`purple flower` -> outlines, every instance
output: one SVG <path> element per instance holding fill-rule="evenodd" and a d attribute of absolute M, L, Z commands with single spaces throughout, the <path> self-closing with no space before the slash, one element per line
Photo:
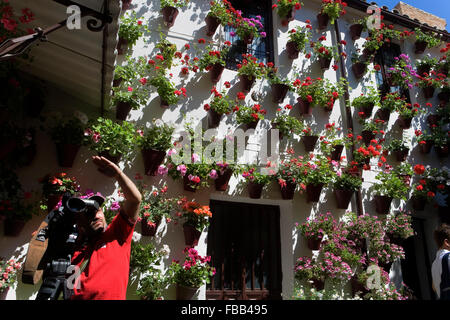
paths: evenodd
<path fill-rule="evenodd" d="M 168 174 L 168 168 L 166 166 L 162 165 L 160 165 L 158 169 L 158 174 L 162 175 L 164 176 Z"/>
<path fill-rule="evenodd" d="M 110 210 L 115 211 L 116 211 L 120 210 L 120 206 L 118 202 L 116 201 L 117 202 L 113 202 L 110 208 Z"/>
<path fill-rule="evenodd" d="M 260 33 L 261 37 L 265 38 L 266 36 L 266 32 L 262 32 Z"/>
<path fill-rule="evenodd" d="M 230 34 L 231 37 L 235 37 L 236 35 L 237 34 L 233 31 L 231 31 Z"/>
<path fill-rule="evenodd" d="M 215 180 L 216 179 L 218 178 L 218 175 L 216 170 L 212 169 L 210 173 L 210 177 Z"/>

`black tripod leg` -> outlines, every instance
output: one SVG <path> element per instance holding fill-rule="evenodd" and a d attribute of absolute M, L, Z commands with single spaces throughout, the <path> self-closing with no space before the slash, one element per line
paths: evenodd
<path fill-rule="evenodd" d="M 60 295 L 61 291 L 63 288 L 65 279 L 63 279 L 55 277 L 48 277 L 46 278 L 45 278 L 37 295 L 36 300 L 57 300 Z"/>

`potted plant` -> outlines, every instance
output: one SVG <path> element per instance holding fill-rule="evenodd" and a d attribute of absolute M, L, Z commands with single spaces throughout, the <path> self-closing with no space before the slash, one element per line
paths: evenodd
<path fill-rule="evenodd" d="M 132 123 L 125 121 L 119 124 L 109 119 L 100 117 L 95 120 L 91 121 L 91 124 L 85 132 L 85 136 L 86 136 L 91 150 L 97 152 L 99 156 L 103 156 L 116 164 L 122 159 L 123 160 L 127 159 L 134 148 L 135 134 L 136 131 Z M 104 169 L 99 168 L 100 171 Z"/>
<path fill-rule="evenodd" d="M 137 134 L 135 136 L 137 145 L 141 151 L 144 160 L 145 174 L 148 175 L 155 176 L 159 166 L 162 164 L 167 152 L 171 146 L 171 141 L 174 130 L 174 127 L 165 123 L 161 123 L 160 121 L 154 121 L 150 126 L 146 126 L 141 129 L 137 130 Z"/>
<path fill-rule="evenodd" d="M 326 40 L 324 36 L 318 40 L 320 41 L 315 43 L 313 49 L 318 59 L 320 66 L 321 70 L 325 70 L 330 68 L 331 62 L 334 57 L 335 61 L 337 57 L 336 48 L 335 46 L 327 46 L 321 43 L 320 39 Z"/>
<path fill-rule="evenodd" d="M 383 44 L 383 36 L 378 33 L 375 33 L 370 36 L 366 38 L 366 40 L 363 45 L 362 57 L 364 61 L 371 62 L 373 61 L 376 53 L 382 46 Z"/>
<path fill-rule="evenodd" d="M 189 3 L 189 0 L 160 0 L 161 7 L 161 11 L 163 15 L 163 18 L 165 26 L 169 28 L 173 26 L 175 22 L 176 18 L 179 12 L 177 8 L 181 8 L 185 6 Z"/>
<path fill-rule="evenodd" d="M 411 126 L 412 119 L 419 114 L 422 110 L 418 104 L 417 105 L 416 103 L 414 107 L 411 107 L 407 104 L 403 104 L 401 105 L 397 105 L 397 111 L 399 115 L 398 119 L 399 127 L 404 130 L 405 129 L 409 129 Z"/>
<path fill-rule="evenodd" d="M 355 19 L 354 22 L 350 27 L 350 33 L 353 41 L 355 41 L 361 37 L 362 32 L 367 30 L 367 17 L 365 17 L 361 19 Z"/>
<path fill-rule="evenodd" d="M 87 117 L 79 112 L 77 112 L 74 117 L 57 117 L 49 119 L 47 128 L 50 135 L 56 146 L 59 167 L 71 167 L 81 146 L 86 144 L 84 136 L 84 132 L 86 128 L 87 121 Z"/>
<path fill-rule="evenodd" d="M 261 198 L 262 191 L 264 187 L 270 183 L 273 179 L 273 175 L 271 175 L 259 172 L 255 166 L 249 166 L 243 170 L 242 175 L 248 183 L 247 188 L 248 186 L 249 197 L 253 199 L 257 199 Z"/>
<path fill-rule="evenodd" d="M 395 154 L 396 158 L 396 160 L 400 162 L 405 161 L 407 156 L 409 152 L 409 148 L 406 141 L 399 139 L 392 139 L 387 146 L 386 149 Z"/>
<path fill-rule="evenodd" d="M 317 86 L 316 88 L 315 97 L 315 101 L 317 105 L 323 108 L 326 112 L 331 112 L 334 106 L 336 100 L 338 100 L 340 96 L 342 96 L 343 92 L 343 88 L 345 84 L 345 80 L 342 80 L 335 84 L 327 79 L 319 79 L 315 81 Z"/>
<path fill-rule="evenodd" d="M 282 26 L 288 26 L 289 22 L 293 20 L 295 15 L 295 10 L 300 10 L 303 4 L 301 1 L 297 0 L 291 0 L 293 1 L 285 0 L 280 0 L 273 6 L 271 7 L 277 9 L 277 13 L 281 21 Z"/>
<path fill-rule="evenodd" d="M 416 62 L 416 69 L 418 76 L 423 76 L 425 72 L 426 73 L 429 74 L 431 70 L 435 68 L 437 66 L 438 62 L 437 58 L 433 58 L 428 55 Z"/>
<path fill-rule="evenodd" d="M 319 250 L 321 242 L 325 235 L 331 236 L 335 230 L 337 226 L 336 221 L 330 212 L 324 213 L 326 214 L 321 213 L 312 219 L 308 217 L 305 222 L 297 226 L 297 231 L 298 229 L 300 233 L 307 241 L 309 250 Z"/>
<path fill-rule="evenodd" d="M 185 238 L 185 244 L 192 247 L 196 246 L 202 232 L 209 224 L 209 220 L 212 216 L 209 206 L 203 206 L 196 202 L 191 201 L 189 202 L 185 202 L 182 206 L 182 210 L 178 218 L 183 221 L 183 227 Z"/>
<path fill-rule="evenodd" d="M 350 202 L 352 196 L 354 192 L 360 189 L 362 185 L 362 181 L 361 178 L 355 176 L 347 173 L 338 172 L 334 177 L 333 182 L 335 198 L 337 203 L 337 208 L 342 209 L 347 209 Z"/>
<path fill-rule="evenodd" d="M 422 154 L 426 154 L 430 153 L 432 147 L 434 142 L 433 135 L 432 133 L 423 132 L 420 130 L 416 130 L 415 135 L 416 133 L 416 138 L 420 149 L 419 149 Z"/>
<path fill-rule="evenodd" d="M 222 140 L 219 140 L 214 137 L 212 140 L 215 146 L 219 146 L 218 144 L 222 143 L 222 152 L 220 155 L 216 155 L 216 148 L 207 156 L 211 156 L 212 166 L 211 164 L 210 178 L 214 180 L 215 188 L 218 191 L 226 191 L 228 187 L 228 183 L 232 176 L 238 174 L 240 168 L 237 164 L 238 161 L 237 156 L 237 150 L 235 146 L 234 137 L 232 136 L 226 136 L 226 138 Z M 231 148 L 232 155 L 228 148 Z"/>
<path fill-rule="evenodd" d="M 166 108 L 171 105 L 178 103 L 180 96 L 182 95 L 186 98 L 186 91 L 184 87 L 179 90 L 177 90 L 174 85 L 166 76 L 163 72 L 158 72 L 158 74 L 150 79 L 149 84 L 154 86 L 157 88 L 157 92 L 161 100 L 160 106 L 163 108 Z"/>
<path fill-rule="evenodd" d="M 330 162 L 323 156 L 315 156 L 314 158 L 308 161 L 302 161 L 300 181 L 305 187 L 307 198 L 307 202 L 319 202 L 321 192 L 323 187 L 327 186 L 333 179 L 335 172 L 332 170 Z"/>
<path fill-rule="evenodd" d="M 415 46 L 415 54 L 422 54 L 427 48 L 431 48 L 439 46 L 441 44 L 441 40 L 438 38 L 437 34 L 433 32 L 432 34 L 427 33 L 423 32 L 420 28 L 415 28 L 414 31 L 416 39 Z"/>
<path fill-rule="evenodd" d="M 382 240 L 372 241 L 369 242 L 369 258 L 374 258 L 378 261 L 378 265 L 384 269 L 384 271 L 389 272 L 391 266 L 394 261 L 398 259 L 404 259 L 405 257 L 404 251 L 402 247 L 397 245 L 381 239 Z"/>
<path fill-rule="evenodd" d="M 177 292 L 176 297 L 177 300 L 195 300 L 196 293 L 201 286 L 210 282 L 215 273 L 215 268 L 211 267 L 209 264 L 211 257 L 209 256 L 200 256 L 197 250 L 190 248 L 186 248 L 184 252 L 186 256 L 182 265 L 178 261 L 173 261 L 168 270 L 168 274 L 172 283 L 176 284 L 177 288 L 176 287 Z"/>
<path fill-rule="evenodd" d="M 138 19 L 134 11 L 131 13 L 126 13 L 120 20 L 118 35 L 119 35 L 119 39 L 117 47 L 119 55 L 122 55 L 129 48 L 134 46 L 139 38 L 143 35 L 144 32 L 148 30 L 146 25 L 142 23 L 142 20 Z"/>
<path fill-rule="evenodd" d="M 449 153 L 450 137 L 448 131 L 443 131 L 438 129 L 433 131 L 433 142 L 434 148 L 438 156 L 438 157 L 442 158 L 447 157 Z"/>
<path fill-rule="evenodd" d="M 410 57 L 402 53 L 399 57 L 394 57 L 395 62 L 392 67 L 388 68 L 387 75 L 387 79 L 390 86 L 399 86 L 405 89 L 412 89 L 414 82 L 414 78 L 418 76 L 415 71 L 412 67 L 410 63 Z"/>
<path fill-rule="evenodd" d="M 411 165 L 408 163 L 401 163 L 401 164 L 395 167 L 394 166 L 393 173 L 394 173 L 398 176 L 404 181 L 405 185 L 409 187 L 410 186 L 411 178 L 414 172 Z"/>
<path fill-rule="evenodd" d="M 265 75 L 268 81 L 271 86 L 272 94 L 272 102 L 277 103 L 282 103 L 287 93 L 292 90 L 291 81 L 287 79 L 282 80 L 276 73 L 278 68 L 274 68 L 273 63 L 268 63 Z"/>
<path fill-rule="evenodd" d="M 361 95 L 353 99 L 351 105 L 356 109 L 357 109 L 359 117 L 363 119 L 367 119 L 371 117 L 373 108 L 378 105 L 379 105 L 380 98 L 378 94 L 377 90 L 372 87 L 371 88 L 369 92 L 365 94 L 361 94 Z"/>
<path fill-rule="evenodd" d="M 307 126 L 302 130 L 302 140 L 306 152 L 310 152 L 314 151 L 315 146 L 319 138 L 319 136 L 314 132 L 313 131 L 311 127 Z"/>
<path fill-rule="evenodd" d="M 208 128 L 216 128 L 220 123 L 221 119 L 223 115 L 228 114 L 232 111 L 232 101 L 228 97 L 226 92 L 224 89 L 220 94 L 217 90 L 214 86 L 211 91 L 215 95 L 212 99 L 209 104 L 204 104 L 204 108 L 208 113 Z"/>
<path fill-rule="evenodd" d="M 372 121 L 365 119 L 359 119 L 359 120 L 361 127 L 361 136 L 360 136 L 366 146 L 369 146 L 376 136 L 381 131 L 380 129 L 381 125 L 385 122 L 382 120 L 377 119 L 373 121 Z"/>
<path fill-rule="evenodd" d="M 385 121 L 389 121 L 390 114 L 395 110 L 401 109 L 402 107 L 405 103 L 405 98 L 402 98 L 398 92 L 390 92 L 385 95 L 382 99 L 380 107 L 377 114 L 379 119 Z"/>
<path fill-rule="evenodd" d="M 7 260 L 9 261 L 3 260 L 0 261 L 0 285 L 1 283 L 0 292 L 0 300 L 5 300 L 10 287 L 11 287 L 16 283 L 17 279 L 17 274 L 21 268 L 21 263 L 13 259 Z"/>
<path fill-rule="evenodd" d="M 303 281 L 307 280 L 312 281 L 313 286 L 318 290 L 324 290 L 324 283 L 325 279 L 323 270 L 318 263 L 310 258 L 311 257 L 301 257 L 297 259 L 294 269 L 295 275 L 295 279 L 299 281 Z"/>
<path fill-rule="evenodd" d="M 445 106 L 450 100 L 450 86 L 445 82 L 444 82 L 441 87 L 441 91 L 438 95 L 438 98 L 441 106 Z"/>
<path fill-rule="evenodd" d="M 352 64 L 352 70 L 354 75 L 356 79 L 359 79 L 363 77 L 367 70 L 367 69 L 369 62 L 364 59 L 363 56 L 359 56 L 356 52 L 354 53 L 353 53 L 351 58 Z"/>
<path fill-rule="evenodd" d="M 298 96 L 297 100 L 297 104 L 295 105 L 299 110 L 301 115 L 308 115 L 308 116 L 312 114 L 312 107 L 315 106 L 317 96 L 319 92 L 319 88 L 320 80 L 314 80 L 308 77 L 303 81 L 297 79 L 293 82 L 293 86 Z"/>
<path fill-rule="evenodd" d="M 258 64 L 257 58 L 249 54 L 243 54 L 243 58 L 242 63 L 237 65 L 238 69 L 238 75 L 241 85 L 241 89 L 244 93 L 248 93 L 253 85 L 256 79 L 260 79 L 264 75 L 265 67 L 264 63 L 260 62 Z"/>
<path fill-rule="evenodd" d="M 42 184 L 42 192 L 43 200 L 41 204 L 40 208 L 49 212 L 54 209 L 58 206 L 58 207 L 64 193 L 69 193 L 73 195 L 81 189 L 75 177 L 69 177 L 66 172 L 62 172 L 54 175 L 47 174 L 38 181 Z"/>
<path fill-rule="evenodd" d="M 243 106 L 239 106 L 237 110 L 235 109 L 237 108 L 234 109 L 236 114 L 236 120 L 238 124 L 243 124 L 245 125 L 247 129 L 255 129 L 259 121 L 264 119 L 265 113 L 266 115 L 266 110 L 261 108 L 261 105 L 257 104 L 254 104 L 253 107 Z"/>
<path fill-rule="evenodd" d="M 300 171 L 300 167 L 296 164 L 303 159 L 301 156 L 299 158 L 295 158 L 290 161 L 286 160 L 282 161 L 275 176 L 280 187 L 282 198 L 284 200 L 289 200 L 293 199 L 295 190 L 299 181 L 300 175 L 301 177 Z"/>
<path fill-rule="evenodd" d="M 225 59 L 227 55 L 229 50 L 229 46 L 225 46 L 220 50 L 214 50 L 209 46 L 205 49 L 206 51 L 198 61 L 198 66 L 201 71 L 205 70 L 209 70 L 210 75 L 212 83 L 217 83 L 220 79 L 226 64 Z"/>
<path fill-rule="evenodd" d="M 443 74 L 446 76 L 447 76 L 450 68 L 450 57 L 447 53 L 447 55 L 442 56 L 438 63 L 436 67 L 436 70 L 438 74 Z"/>
<path fill-rule="evenodd" d="M 414 184 L 412 188 L 413 192 L 412 193 L 412 197 L 411 197 L 413 209 L 419 211 L 423 211 L 425 207 L 426 203 L 430 202 L 433 200 L 434 196 L 433 188 L 429 185 L 429 180 L 427 183 L 427 179 L 420 179 L 418 183 Z"/>
<path fill-rule="evenodd" d="M 205 21 L 207 26 L 207 30 L 206 34 L 210 37 L 214 35 L 219 25 L 227 25 L 232 23 L 233 17 L 229 9 L 230 3 L 222 0 L 215 0 L 210 2 L 210 10 L 206 16 Z"/>
<path fill-rule="evenodd" d="M 306 45 L 309 41 L 311 37 L 311 31 L 312 27 L 309 23 L 306 27 L 297 26 L 296 28 L 292 29 L 288 32 L 289 34 L 289 39 L 286 45 L 286 50 L 290 59 L 297 59 L 300 52 L 304 52 Z"/>
<path fill-rule="evenodd" d="M 317 17 L 319 24 L 319 30 L 325 29 L 329 21 L 333 26 L 335 21 L 342 15 L 346 13 L 344 8 L 348 5 L 340 0 L 322 0 L 322 5 L 321 10 Z"/>
<path fill-rule="evenodd" d="M 406 196 L 410 188 L 406 186 L 402 179 L 395 175 L 385 172 L 381 172 L 375 177 L 379 182 L 374 184 L 372 187 L 374 191 L 374 197 L 376 212 L 380 214 L 388 214 L 390 206 L 392 199 L 399 199 L 406 200 Z"/>
<path fill-rule="evenodd" d="M 141 105 L 145 105 L 147 101 L 148 97 L 148 91 L 145 89 L 143 84 L 136 84 L 133 86 L 128 86 L 127 88 L 121 87 L 113 87 L 113 95 L 111 98 L 111 105 L 116 107 L 116 119 L 121 121 L 125 120 L 131 110 L 138 110 Z M 142 82 L 147 82 L 146 78 L 143 78 Z"/>
<path fill-rule="evenodd" d="M 144 236 L 155 236 L 157 229 L 163 218 L 167 221 L 171 221 L 173 215 L 178 208 L 178 203 L 180 202 L 180 198 L 169 198 L 167 195 L 167 187 L 165 186 L 159 190 L 142 190 L 143 200 L 140 205 L 139 217 L 139 221 L 141 224 L 141 234 Z"/>
<path fill-rule="evenodd" d="M 292 138 L 294 134 L 300 134 L 303 128 L 303 124 L 296 118 L 282 112 L 281 109 L 277 109 L 276 117 L 272 120 L 271 125 L 272 123 L 272 128 L 279 130 L 279 137 L 281 141 L 285 137 Z"/>
<path fill-rule="evenodd" d="M 386 220 L 385 227 L 386 234 L 389 238 L 390 242 L 399 245 L 401 245 L 404 240 L 414 235 L 414 231 L 412 227 L 412 219 L 411 215 L 403 211 L 388 216 Z"/>
<path fill-rule="evenodd" d="M 245 44 L 251 44 L 255 38 L 264 37 L 266 36 L 263 25 L 258 17 L 254 18 L 243 18 L 238 12 L 235 17 L 233 25 L 236 31 L 235 33 L 239 36 L 240 40 Z"/>
<path fill-rule="evenodd" d="M 332 161 L 341 161 L 341 155 L 344 147 L 349 148 L 352 144 L 352 135 L 344 135 L 343 137 L 339 137 L 339 132 L 340 134 L 341 129 L 336 126 L 335 122 L 331 123 L 327 123 L 325 126 L 326 131 L 325 136 L 320 136 L 320 147 L 323 154 L 328 155 Z"/>
<path fill-rule="evenodd" d="M 436 73 L 433 71 L 431 71 L 431 74 L 424 73 L 423 76 L 418 76 L 416 77 L 420 80 L 417 82 L 417 86 L 421 88 L 423 91 L 425 100 L 426 99 L 430 99 L 434 96 L 435 89 L 440 88 L 442 85 L 442 81 L 444 81 L 444 79 L 438 78 L 436 78 Z"/>

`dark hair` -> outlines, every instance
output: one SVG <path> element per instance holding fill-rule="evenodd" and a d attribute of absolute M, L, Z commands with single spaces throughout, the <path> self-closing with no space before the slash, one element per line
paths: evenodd
<path fill-rule="evenodd" d="M 450 241 L 450 225 L 443 223 L 434 231 L 434 238 L 436 243 L 439 248 L 443 245 L 445 239 L 448 239 L 446 240 Z"/>

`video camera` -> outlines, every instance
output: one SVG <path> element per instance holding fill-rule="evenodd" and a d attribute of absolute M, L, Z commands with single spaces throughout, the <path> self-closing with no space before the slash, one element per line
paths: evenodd
<path fill-rule="evenodd" d="M 41 224 L 38 230 L 31 240 L 29 246 L 22 276 L 22 282 L 30 284 L 36 284 L 42 276 L 44 279 L 36 299 L 39 300 L 57 300 L 62 290 L 64 295 L 64 299 L 70 298 L 71 294 L 66 281 L 73 254 L 78 236 L 77 219 L 77 215 L 83 214 L 89 220 L 93 219 L 103 203 L 105 198 L 98 196 L 93 196 L 88 199 L 84 199 L 76 197 L 72 197 L 70 193 L 63 194 L 62 204 L 58 209 L 52 210 Z"/>

